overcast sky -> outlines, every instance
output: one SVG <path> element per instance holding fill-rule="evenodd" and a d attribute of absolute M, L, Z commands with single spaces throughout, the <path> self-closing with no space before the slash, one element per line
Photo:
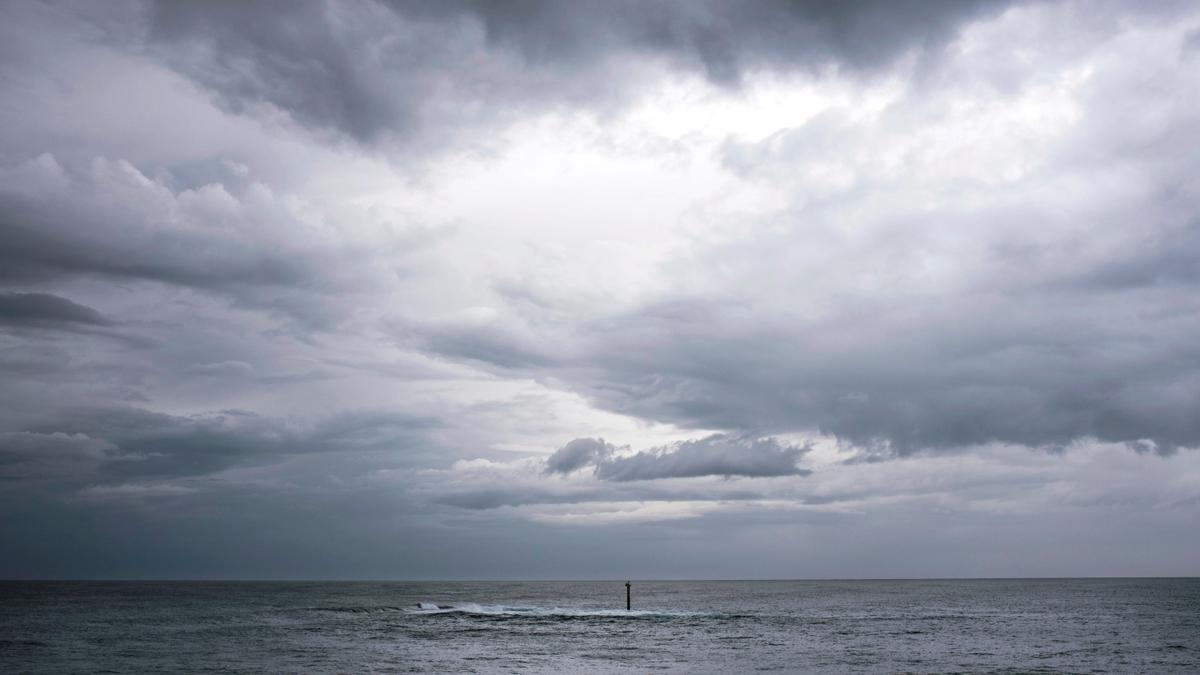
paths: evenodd
<path fill-rule="evenodd" d="M 1200 574 L 1200 6 L 1193 2 L 658 2 L 633 0 L 488 2 L 11 2 L 0 11 L 0 577 L 331 578 L 775 578 Z"/>

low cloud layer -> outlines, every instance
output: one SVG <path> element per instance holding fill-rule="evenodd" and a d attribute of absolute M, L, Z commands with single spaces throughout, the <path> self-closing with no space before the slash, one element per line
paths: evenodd
<path fill-rule="evenodd" d="M 245 411 L 229 410 L 200 415 L 176 416 L 133 407 L 97 406 L 69 410 L 62 418 L 28 426 L 28 431 L 0 433 L 0 456 L 21 467 L 36 461 L 87 461 L 86 475 L 74 471 L 64 476 L 74 482 L 83 479 L 91 481 L 174 480 L 213 474 L 237 466 L 270 464 L 292 456 L 308 454 L 344 454 L 350 456 L 407 449 L 410 457 L 434 450 L 430 434 L 437 422 L 393 414 L 363 412 L 331 416 L 312 421 L 270 418 Z"/>
<path fill-rule="evenodd" d="M 616 448 L 602 439 L 586 438 L 579 438 L 571 441 L 554 452 L 546 461 L 546 474 L 567 474 L 590 466 L 595 467 L 609 460 Z"/>
<path fill-rule="evenodd" d="M 617 454 L 619 449 L 601 439 L 580 438 L 567 443 L 546 460 L 546 473 L 566 474 L 591 466 L 597 479 L 617 482 L 710 476 L 767 477 L 805 475 L 811 472 L 796 465 L 808 448 L 781 444 L 776 439 L 739 437 L 722 434 L 714 434 L 701 439 L 685 441 L 628 455 Z"/>
<path fill-rule="evenodd" d="M 0 292 L 0 323 L 15 325 L 50 326 L 106 326 L 112 324 L 94 309 L 53 294 L 43 293 Z"/>

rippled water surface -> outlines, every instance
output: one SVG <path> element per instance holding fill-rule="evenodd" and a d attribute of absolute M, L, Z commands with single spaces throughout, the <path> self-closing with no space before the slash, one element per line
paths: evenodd
<path fill-rule="evenodd" d="M 820 672 L 1200 672 L 1200 579 L 1082 579 L 1076 580 L 681 582 L 633 582 L 634 611 L 624 611 L 624 582 L 297 583 L 135 582 L 0 582 L 0 672 L 450 672 L 671 671 L 704 672 L 764 670 Z"/>

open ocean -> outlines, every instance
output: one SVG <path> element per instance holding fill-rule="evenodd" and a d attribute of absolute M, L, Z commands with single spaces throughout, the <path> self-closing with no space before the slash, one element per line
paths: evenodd
<path fill-rule="evenodd" d="M 0 672 L 564 672 L 682 671 L 691 672 L 1057 672 L 1200 673 L 1200 579 L 1129 579 L 677 582 L 633 581 L 633 612 L 624 611 L 624 582 L 0 582 Z"/>

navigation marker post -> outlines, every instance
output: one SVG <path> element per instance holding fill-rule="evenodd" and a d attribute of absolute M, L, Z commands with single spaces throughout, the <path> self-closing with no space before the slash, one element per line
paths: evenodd
<path fill-rule="evenodd" d="M 631 609 L 630 592 L 631 583 L 627 580 L 625 584 L 626 588 L 626 594 L 627 606 L 626 608 L 628 612 Z"/>

